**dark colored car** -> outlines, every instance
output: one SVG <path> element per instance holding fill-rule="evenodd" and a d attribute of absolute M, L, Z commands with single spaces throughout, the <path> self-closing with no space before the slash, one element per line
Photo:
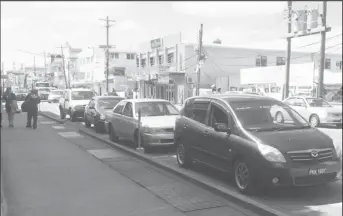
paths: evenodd
<path fill-rule="evenodd" d="M 105 119 L 105 112 L 107 111 L 111 111 L 120 101 L 124 99 L 124 98 L 117 96 L 97 96 L 92 98 L 92 99 L 89 103 L 85 108 L 84 118 L 85 124 L 86 127 L 90 127 L 92 123 L 93 124 L 95 128 L 96 132 L 100 133 L 105 131 L 104 123 Z"/>
<path fill-rule="evenodd" d="M 336 180 L 341 170 L 341 162 L 342 154 L 341 143 L 334 143 L 330 137 L 317 129 L 310 126 L 308 122 L 289 106 L 273 98 L 244 94 L 234 95 L 219 95 L 204 97 L 194 97 L 187 99 L 181 112 L 181 116 L 176 122 L 174 135 L 177 148 L 177 162 L 182 167 L 190 167 L 194 162 L 206 165 L 217 170 L 227 172 L 231 174 L 238 189 L 243 193 L 256 192 L 260 189 L 272 186 L 306 186 L 327 183 Z M 288 120 L 281 124 L 272 117 L 271 111 L 281 109 L 288 115 Z"/>

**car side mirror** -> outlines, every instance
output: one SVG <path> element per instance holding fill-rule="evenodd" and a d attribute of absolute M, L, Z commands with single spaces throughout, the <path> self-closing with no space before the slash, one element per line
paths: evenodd
<path fill-rule="evenodd" d="M 230 127 L 229 129 L 228 126 L 224 123 L 215 123 L 214 126 L 214 130 L 218 132 L 224 132 L 228 134 L 229 136 L 231 133 Z"/>

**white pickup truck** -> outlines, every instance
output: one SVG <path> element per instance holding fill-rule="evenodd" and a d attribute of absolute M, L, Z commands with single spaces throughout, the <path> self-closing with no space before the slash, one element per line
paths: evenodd
<path fill-rule="evenodd" d="M 68 114 L 73 122 L 77 120 L 77 118 L 83 118 L 84 116 L 85 107 L 96 94 L 96 93 L 91 90 L 87 89 L 66 89 L 68 90 L 64 90 L 64 92 L 59 101 L 59 105 L 60 115 L 61 119 L 65 119 L 66 115 Z"/>

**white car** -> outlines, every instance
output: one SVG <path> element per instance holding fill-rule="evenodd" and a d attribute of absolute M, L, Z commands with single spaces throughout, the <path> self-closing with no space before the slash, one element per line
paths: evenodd
<path fill-rule="evenodd" d="M 291 107 L 299 113 L 305 119 L 310 122 L 311 126 L 315 127 L 321 124 L 334 124 L 340 128 L 342 124 L 342 111 L 340 108 L 334 107 L 326 101 L 321 98 L 309 97 L 293 96 L 295 97 L 290 97 L 284 100 L 283 102 Z M 281 121 L 284 117 L 281 112 L 276 112 L 276 117 L 277 121 Z"/>
<path fill-rule="evenodd" d="M 67 113 L 68 115 L 69 113 L 70 118 L 73 122 L 77 120 L 77 118 L 84 117 L 84 115 L 85 107 L 94 96 L 96 96 L 95 92 L 91 90 L 87 89 L 67 89 L 61 97 L 59 101 L 59 107 L 61 119 L 65 119 Z"/>
<path fill-rule="evenodd" d="M 121 139 L 135 142 L 136 147 L 138 147 L 138 136 L 140 133 L 141 140 L 141 144 L 145 151 L 149 152 L 153 146 L 174 146 L 174 130 L 176 118 L 179 117 L 179 110 L 167 100 L 153 99 L 127 99 L 120 102 L 115 106 L 112 112 L 106 112 L 105 117 L 105 128 L 109 133 L 110 140 L 115 141 Z M 141 131 L 138 133 L 138 111 L 141 110 Z"/>
<path fill-rule="evenodd" d="M 48 98 L 48 103 L 53 103 L 51 102 L 55 103 L 59 102 L 60 99 L 64 92 L 64 90 L 52 90 L 49 95 Z"/>

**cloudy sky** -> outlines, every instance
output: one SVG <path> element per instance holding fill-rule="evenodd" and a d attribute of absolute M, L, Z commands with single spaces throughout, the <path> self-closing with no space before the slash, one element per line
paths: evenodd
<path fill-rule="evenodd" d="M 226 45 L 238 45 L 250 47 L 278 48 L 282 49 L 286 48 L 284 36 L 287 31 L 287 24 L 284 18 L 283 12 L 286 7 L 286 2 L 1 2 L 1 61 L 5 63 L 5 68 L 11 68 L 14 61 L 18 69 L 22 63 L 26 66 L 32 65 L 34 55 L 22 52 L 36 53 L 36 62 L 38 66 L 43 64 L 43 52 L 58 52 L 57 47 L 67 41 L 73 47 L 83 48 L 89 46 L 97 46 L 106 42 L 104 23 L 98 19 L 108 17 L 117 21 L 110 31 L 110 43 L 115 45 L 120 49 L 136 49 L 140 43 L 162 36 L 182 32 L 182 38 L 187 41 L 195 41 L 200 24 L 204 23 L 204 43 L 212 43 L 216 38 L 220 38 Z M 332 26 L 332 31 L 328 35 L 328 39 L 342 32 L 342 2 L 328 2 L 328 25 Z M 320 41 L 320 35 L 297 39 L 293 39 L 294 48 L 310 43 Z M 320 2 L 294 2 L 294 8 L 303 9 L 306 5 L 310 8 L 321 8 Z M 328 40 L 328 46 L 336 45 L 342 43 L 342 35 Z M 316 52 L 319 48 L 319 44 L 305 48 Z M 342 53 L 340 45 L 329 51 Z"/>

